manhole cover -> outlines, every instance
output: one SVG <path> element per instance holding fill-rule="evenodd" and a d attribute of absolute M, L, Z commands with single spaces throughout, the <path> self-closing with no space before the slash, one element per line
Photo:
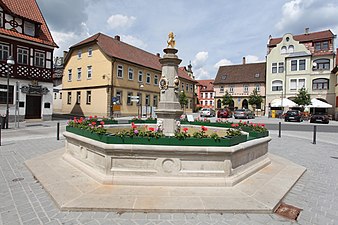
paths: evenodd
<path fill-rule="evenodd" d="M 24 180 L 24 178 L 16 178 L 11 181 L 16 182 Z"/>
<path fill-rule="evenodd" d="M 299 216 L 300 212 L 302 209 L 296 207 L 283 203 L 281 203 L 281 204 L 277 209 L 275 212 L 276 214 L 280 215 L 289 219 L 296 220 L 297 220 L 298 216 Z"/>

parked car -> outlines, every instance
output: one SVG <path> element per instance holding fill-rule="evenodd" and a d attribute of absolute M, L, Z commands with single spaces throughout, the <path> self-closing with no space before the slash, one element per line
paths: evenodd
<path fill-rule="evenodd" d="M 218 110 L 217 115 L 218 118 L 228 118 L 232 117 L 232 113 L 229 109 L 225 108 L 226 109 L 222 109 Z"/>
<path fill-rule="evenodd" d="M 235 119 L 242 118 L 246 119 L 255 118 L 255 116 L 254 112 L 250 111 L 252 110 L 246 109 L 238 109 L 234 111 L 234 117 Z"/>
<path fill-rule="evenodd" d="M 214 117 L 216 114 L 214 109 L 208 108 L 204 108 L 200 110 L 200 115 L 201 117 L 205 116 L 204 117 L 208 116 L 209 117 Z"/>
<path fill-rule="evenodd" d="M 292 121 L 301 122 L 303 121 L 303 117 L 302 113 L 298 110 L 289 110 L 285 113 L 284 118 L 285 122 Z"/>
<path fill-rule="evenodd" d="M 310 119 L 310 123 L 323 123 L 328 124 L 329 122 L 329 115 L 328 117 L 327 113 L 318 112 L 318 113 L 313 114 Z"/>

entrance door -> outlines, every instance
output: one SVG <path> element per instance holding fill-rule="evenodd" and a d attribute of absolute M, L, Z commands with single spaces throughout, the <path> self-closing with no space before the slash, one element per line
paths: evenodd
<path fill-rule="evenodd" d="M 27 95 L 26 98 L 26 107 L 25 118 L 28 119 L 41 119 L 41 96 L 31 96 Z"/>

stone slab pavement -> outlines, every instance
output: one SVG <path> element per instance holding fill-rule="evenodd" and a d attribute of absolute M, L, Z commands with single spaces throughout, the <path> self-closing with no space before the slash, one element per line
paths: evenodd
<path fill-rule="evenodd" d="M 55 133 L 55 123 L 46 123 L 35 126 L 26 126 L 17 130 L 11 129 L 2 131 L 2 146 L 0 146 L 0 225 L 27 224 L 31 225 L 42 224 L 46 225 L 57 224 L 86 224 L 151 225 L 155 224 L 168 225 L 184 224 L 188 225 L 219 224 L 338 224 L 338 133 L 332 133 L 318 134 L 317 144 L 312 144 L 310 132 L 283 132 L 282 137 L 278 138 L 276 130 L 271 132 L 270 152 L 286 158 L 308 169 L 282 201 L 302 209 L 297 221 L 292 221 L 275 214 L 254 214 L 214 213 L 210 214 L 200 213 L 141 213 L 113 212 L 76 212 L 60 211 L 47 193 L 24 165 L 24 161 L 60 148 L 64 147 L 64 139 L 57 141 Z M 64 129 L 64 122 L 62 128 Z"/>

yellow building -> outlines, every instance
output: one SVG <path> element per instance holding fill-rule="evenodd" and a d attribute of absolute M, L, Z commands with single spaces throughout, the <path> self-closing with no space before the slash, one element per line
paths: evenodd
<path fill-rule="evenodd" d="M 62 91 L 63 95 L 62 104 L 62 114 L 66 114 L 82 116 L 96 115 L 100 117 L 125 116 L 135 116 L 139 115 L 148 116 L 153 116 L 158 103 L 160 94 L 158 83 L 161 77 L 161 65 L 159 62 L 160 54 L 155 55 L 120 41 L 120 37 L 116 36 L 113 38 L 101 33 L 98 33 L 70 47 L 69 51 L 65 59 L 64 73 L 62 83 Z M 189 74 L 186 70 L 179 70 L 180 83 L 185 85 L 185 92 L 190 99 L 188 101 L 193 103 L 193 97 L 195 80 Z M 192 110 L 193 104 L 186 111 Z"/>

